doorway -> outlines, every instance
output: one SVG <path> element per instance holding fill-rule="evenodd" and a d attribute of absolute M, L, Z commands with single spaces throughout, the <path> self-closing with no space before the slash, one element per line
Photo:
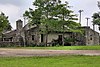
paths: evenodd
<path fill-rule="evenodd" d="M 41 42 L 44 42 L 44 36 L 45 35 L 41 34 Z"/>
<path fill-rule="evenodd" d="M 58 35 L 58 42 L 61 46 L 62 45 L 62 41 L 63 37 L 62 35 Z"/>

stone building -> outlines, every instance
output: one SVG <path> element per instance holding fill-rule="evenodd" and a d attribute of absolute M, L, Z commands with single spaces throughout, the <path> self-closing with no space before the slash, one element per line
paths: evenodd
<path fill-rule="evenodd" d="M 46 40 L 46 34 L 41 33 L 39 32 L 39 28 L 36 26 L 29 26 L 29 24 L 28 24 L 23 27 L 23 22 L 21 20 L 17 20 L 19 21 L 16 21 L 16 30 L 8 31 L 9 32 L 4 32 L 1 40 L 0 43 L 5 44 L 15 44 L 21 46 L 32 46 L 33 44 L 35 45 L 36 43 L 39 47 L 39 45 L 44 45 L 47 41 L 47 46 L 52 46 L 54 43 L 55 41 L 55 44 L 60 43 L 58 44 L 62 44 L 63 38 L 64 35 L 64 38 L 68 39 L 74 39 L 73 43 L 71 40 L 68 42 L 67 40 L 64 45 L 66 46 L 77 45 L 75 46 L 80 45 L 99 45 L 100 40 L 99 35 L 99 33 L 93 30 L 89 27 L 81 27 L 84 31 L 84 33 L 82 34 L 70 32 L 61 32 L 53 31 L 55 32 L 50 32 L 49 31 L 48 36 Z"/>
<path fill-rule="evenodd" d="M 23 43 L 24 41 L 21 33 L 22 33 L 23 28 L 22 24 L 24 23 L 20 20 L 16 21 L 16 30 L 9 31 L 5 32 L 2 33 L 2 37 L 0 43 L 1 44 L 6 44 L 10 45 L 11 44 L 15 44 L 19 45 Z"/>
<path fill-rule="evenodd" d="M 100 42 L 98 41 L 100 40 L 99 37 L 99 33 L 90 28 L 91 27 L 83 26 L 85 27 L 80 27 L 84 30 L 83 34 L 75 34 L 75 38 L 77 39 L 78 44 L 75 45 L 99 45 Z"/>

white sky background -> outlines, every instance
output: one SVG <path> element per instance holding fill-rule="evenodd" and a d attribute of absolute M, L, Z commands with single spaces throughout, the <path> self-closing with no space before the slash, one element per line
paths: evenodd
<path fill-rule="evenodd" d="M 32 7 L 32 2 L 35 0 L 0 0 L 0 11 L 4 12 L 8 17 L 9 15 L 9 19 L 11 24 L 14 30 L 16 27 L 16 20 L 20 19 L 21 18 L 22 20 L 23 13 L 24 13 L 26 9 L 27 11 L 29 7 Z M 92 21 L 91 23 L 92 20 L 91 15 L 92 17 L 93 13 L 100 11 L 98 7 L 97 6 L 97 0 L 66 0 L 67 1 L 68 1 L 70 6 L 74 6 L 71 8 L 74 12 L 74 13 L 79 15 L 79 12 L 78 12 L 80 9 L 85 11 L 83 12 L 82 13 L 82 26 L 86 26 L 86 22 L 87 22 L 85 18 L 87 17 L 91 18 L 89 21 L 89 27 L 90 25 L 92 29 Z M 64 1 L 65 1 L 65 0 L 61 0 Z M 97 28 L 96 29 L 98 32 Z"/>
<path fill-rule="evenodd" d="M 0 13 L 1 11 L 4 12 L 8 17 L 9 15 L 9 20 L 14 30 L 15 28 L 16 30 L 16 21 L 19 19 L 23 19 L 23 17 L 22 17 L 24 12 L 27 10 L 28 10 L 28 8 L 32 6 L 32 2 L 34 1 L 31 0 L 0 0 Z"/>
<path fill-rule="evenodd" d="M 92 23 L 92 17 L 93 13 L 98 12 L 100 11 L 97 5 L 97 1 L 100 1 L 100 0 L 66 0 L 70 3 L 68 4 L 74 7 L 70 8 L 73 10 L 76 15 L 77 13 L 79 17 L 79 12 L 77 11 L 82 10 L 83 10 L 82 15 L 82 21 L 81 22 L 82 26 L 86 26 L 87 24 L 86 16 L 87 17 L 91 18 L 89 20 L 89 25 L 93 30 Z M 96 26 L 96 27 L 96 31 L 98 31 L 99 33 L 98 26 Z"/>

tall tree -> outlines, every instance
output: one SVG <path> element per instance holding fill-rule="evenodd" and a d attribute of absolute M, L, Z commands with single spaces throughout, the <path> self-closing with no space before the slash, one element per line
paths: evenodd
<path fill-rule="evenodd" d="M 8 16 L 4 16 L 6 15 L 2 12 L 1 11 L 0 18 L 0 37 L 3 41 L 2 37 L 3 38 L 2 34 L 3 32 L 11 30 L 12 27 L 11 26 L 8 19 Z"/>
<path fill-rule="evenodd" d="M 0 18 L 0 32 L 7 30 L 5 31 L 10 30 L 11 30 L 12 27 L 11 26 L 8 19 L 8 16 L 4 16 L 6 15 L 2 12 L 1 11 Z"/>
<path fill-rule="evenodd" d="M 72 13 L 74 12 L 69 9 L 70 7 L 69 5 L 68 7 L 68 2 L 66 1 L 65 3 L 61 3 L 61 0 L 46 0 L 48 1 L 44 4 L 46 4 L 44 8 L 45 11 L 42 12 L 44 12 L 44 16 L 47 17 L 43 20 L 46 20 L 46 30 L 48 33 L 48 29 L 54 28 L 54 30 L 58 30 L 57 29 L 60 31 L 63 31 L 63 46 L 64 44 L 64 31 L 68 31 L 69 30 L 73 32 L 74 31 L 75 32 L 77 27 L 81 26 L 79 25 L 81 24 L 74 22 L 76 21 L 73 21 L 78 19 L 74 17 L 77 16 Z M 56 27 L 56 28 L 53 27 L 57 26 Z"/>
<path fill-rule="evenodd" d="M 59 31 L 63 31 L 63 33 L 66 29 L 68 32 L 68 30 L 72 31 L 77 29 L 76 28 L 80 26 L 79 24 L 72 20 L 76 20 L 78 19 L 74 17 L 77 16 L 72 13 L 74 12 L 68 9 L 70 6 L 69 7 L 67 2 L 63 3 L 61 3 L 61 0 L 35 0 L 33 3 L 33 5 L 37 8 L 35 10 L 31 9 L 28 10 L 30 11 L 26 11 L 24 15 L 25 16 L 27 16 L 31 21 L 31 23 L 38 25 L 44 25 L 45 26 L 46 36 L 46 44 L 47 46 L 48 32 L 50 31 L 54 31 L 58 30 Z M 64 43 L 64 33 L 63 35 L 63 45 Z"/>
<path fill-rule="evenodd" d="M 38 2 L 43 3 L 40 1 L 42 0 L 35 0 L 37 1 L 33 2 L 33 5 L 36 6 L 36 9 L 34 10 L 30 8 L 29 7 L 29 11 L 25 11 L 24 16 L 28 18 L 31 25 L 36 25 L 38 29 L 37 30 L 36 37 L 37 35 L 36 39 L 36 43 L 34 44 L 38 45 L 38 40 L 39 36 L 38 38 L 39 34 L 39 27 L 41 23 L 42 13 L 42 8 L 38 8 L 41 7 L 43 5 L 41 4 L 42 5 L 38 4 Z M 37 7 L 38 5 L 39 7 Z"/>
<path fill-rule="evenodd" d="M 68 7 L 68 2 L 66 1 L 65 3 L 61 3 L 61 1 L 59 0 L 60 1 L 55 0 L 56 4 L 54 7 L 54 8 L 53 12 L 52 10 L 53 18 L 55 18 L 60 21 L 61 26 L 60 24 L 59 28 L 62 29 L 63 33 L 63 46 L 64 44 L 64 33 L 67 29 L 68 32 L 68 30 L 73 31 L 73 28 L 75 31 L 77 27 L 80 26 L 79 24 L 72 20 L 76 20 L 78 19 L 74 17 L 77 15 L 74 15 L 72 10 L 68 9 L 71 7 L 69 5 Z"/>
<path fill-rule="evenodd" d="M 46 43 L 45 47 L 47 44 L 47 39 L 48 27 L 47 22 L 49 19 L 50 14 L 49 16 L 51 9 L 51 8 L 53 4 L 51 4 L 52 0 L 35 0 L 33 3 L 33 5 L 37 8 L 34 10 L 30 8 L 28 12 L 27 10 L 24 15 L 24 16 L 28 17 L 32 24 L 34 24 L 38 26 L 38 28 L 41 23 L 46 27 Z"/>

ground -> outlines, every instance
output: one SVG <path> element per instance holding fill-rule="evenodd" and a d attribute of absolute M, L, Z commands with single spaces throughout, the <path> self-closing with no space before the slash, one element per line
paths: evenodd
<path fill-rule="evenodd" d="M 58 55 L 56 56 L 61 55 L 100 55 L 100 50 L 49 50 L 35 49 L 16 49 L 12 48 L 14 49 L 6 48 L 0 48 L 0 56 L 19 56 L 23 57 L 24 55 L 24 57 L 37 56 L 53 56 Z"/>

